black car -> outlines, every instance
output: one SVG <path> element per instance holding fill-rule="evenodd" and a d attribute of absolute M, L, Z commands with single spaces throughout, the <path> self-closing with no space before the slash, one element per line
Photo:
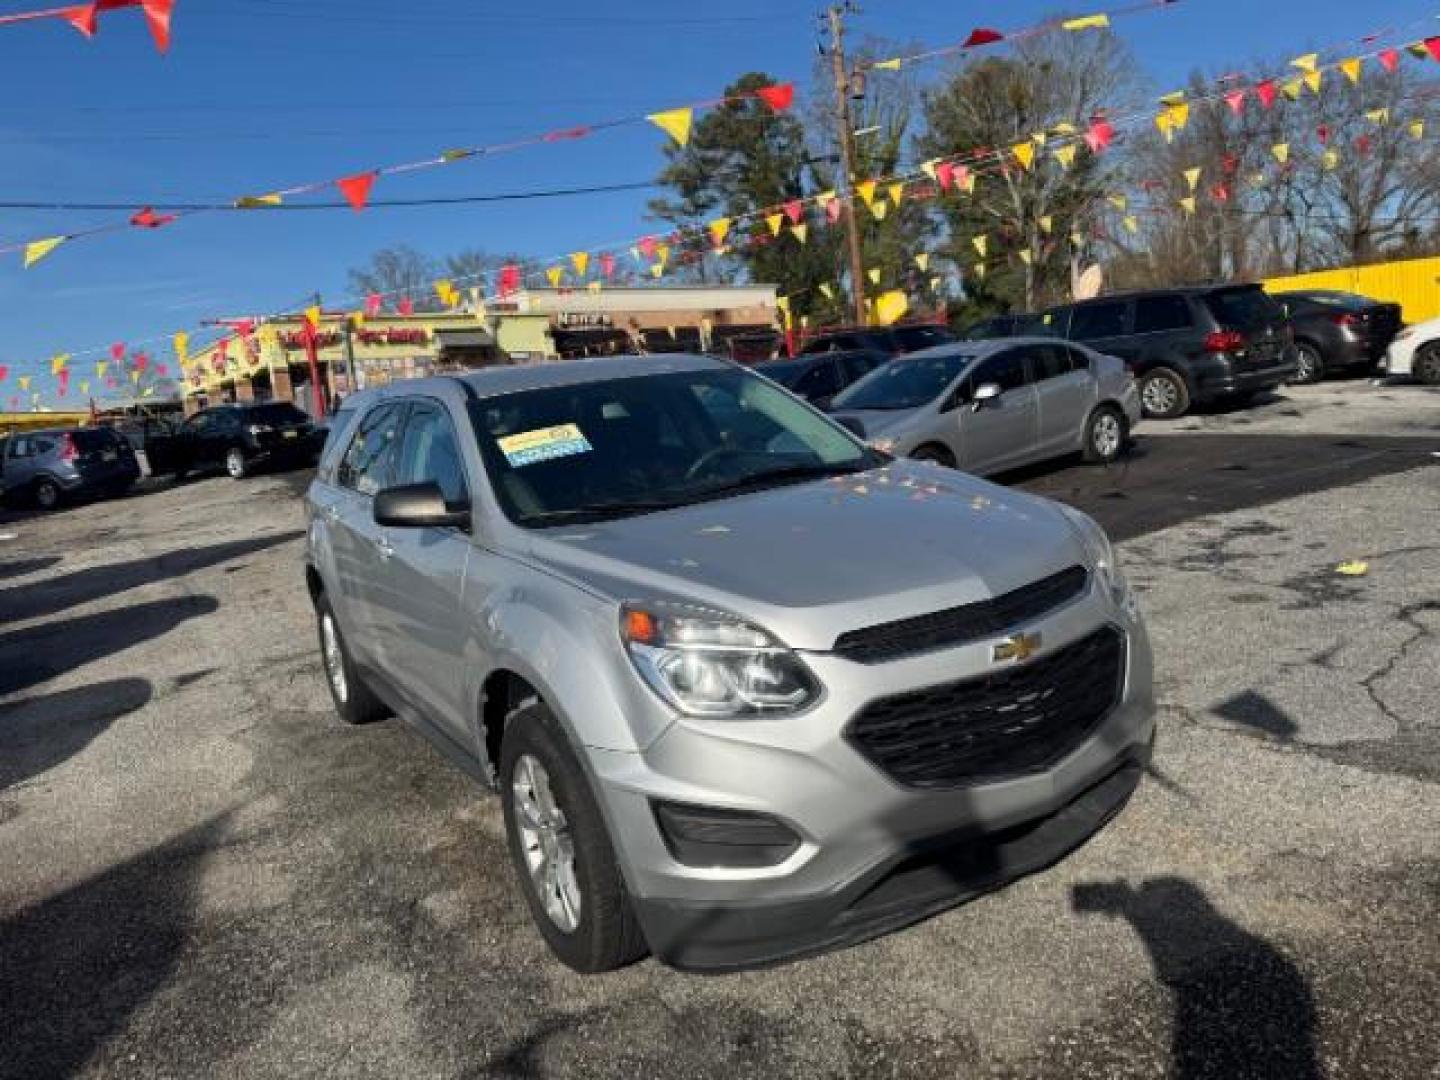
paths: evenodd
<path fill-rule="evenodd" d="M 1166 420 L 1181 417 L 1195 404 L 1248 397 L 1263 390 L 1271 390 L 1294 377 L 1297 367 L 1291 333 L 1281 306 L 1258 285 L 1228 285 L 1168 289 L 1109 296 L 1054 308 L 1044 315 L 1050 333 L 1124 360 L 1139 382 L 1145 415 Z"/>
<path fill-rule="evenodd" d="M 833 352 L 869 351 L 882 353 L 889 357 L 955 342 L 955 336 L 944 326 L 919 323 L 887 327 L 843 328 L 825 331 L 804 343 L 800 355 L 812 355 Z"/>
<path fill-rule="evenodd" d="M 1008 313 L 990 317 L 968 326 L 959 336 L 963 341 L 974 341 L 1021 336 L 1045 336 L 1049 332 L 1042 315 L 1027 313 Z"/>
<path fill-rule="evenodd" d="M 1298 383 L 1316 383 L 1330 373 L 1347 368 L 1371 368 L 1384 356 L 1389 345 L 1402 326 L 1401 305 L 1382 302 L 1357 294 L 1327 290 L 1303 290 L 1272 294 L 1288 314 L 1296 345 L 1297 371 L 1292 381 Z"/>
<path fill-rule="evenodd" d="M 752 370 L 772 380 L 821 409 L 827 408 L 835 395 L 873 370 L 891 359 L 888 354 L 872 350 L 850 350 L 800 356 L 794 359 L 776 361 L 755 366 Z"/>
<path fill-rule="evenodd" d="M 146 446 L 154 474 L 169 473 L 179 479 L 190 473 L 223 467 L 232 478 L 241 479 L 258 467 L 267 464 L 299 466 L 313 464 L 322 449 L 325 436 L 302 410 L 290 403 L 274 402 L 259 404 L 239 404 L 216 406 L 192 415 L 170 436 L 151 440 Z"/>

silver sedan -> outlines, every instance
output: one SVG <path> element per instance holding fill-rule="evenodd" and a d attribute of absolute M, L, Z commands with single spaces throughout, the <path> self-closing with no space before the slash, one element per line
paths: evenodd
<path fill-rule="evenodd" d="M 1141 404 L 1133 377 L 1121 361 L 1080 346 L 1047 338 L 1013 338 L 940 346 L 895 359 L 836 396 L 831 408 L 837 420 L 886 453 L 934 461 L 982 476 L 1077 452 L 1097 464 L 1114 461 L 1123 451 L 1131 429 L 1141 419 Z"/>

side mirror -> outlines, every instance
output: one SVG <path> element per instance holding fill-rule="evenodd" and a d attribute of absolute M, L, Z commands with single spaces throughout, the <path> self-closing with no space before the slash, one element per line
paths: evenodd
<path fill-rule="evenodd" d="M 858 418 L 847 416 L 836 417 L 836 422 L 848 430 L 862 440 L 866 438 L 866 433 L 863 422 Z"/>
<path fill-rule="evenodd" d="M 998 403 L 1002 391 L 998 384 L 986 383 L 976 388 L 971 403 L 973 412 L 978 412 L 992 403 Z"/>
<path fill-rule="evenodd" d="M 447 504 L 440 486 L 432 481 L 414 485 L 391 487 L 380 492 L 374 497 L 373 514 L 375 522 L 382 526 L 400 528 L 457 528 L 468 531 L 471 521 L 471 508 L 469 504 Z"/>

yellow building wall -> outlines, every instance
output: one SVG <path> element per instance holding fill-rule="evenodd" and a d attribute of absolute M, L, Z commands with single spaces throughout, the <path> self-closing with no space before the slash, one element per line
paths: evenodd
<path fill-rule="evenodd" d="M 550 320 L 548 316 L 505 315 L 498 318 L 498 327 L 496 331 L 496 342 L 500 349 L 508 354 L 527 354 L 535 359 L 554 356 L 554 345 L 548 335 Z"/>
<path fill-rule="evenodd" d="M 1307 289 L 1326 289 L 1358 293 L 1374 299 L 1402 304 L 1402 317 L 1406 323 L 1420 322 L 1440 315 L 1440 256 L 1364 266 L 1341 268 L 1264 280 L 1263 285 L 1270 293 Z"/>

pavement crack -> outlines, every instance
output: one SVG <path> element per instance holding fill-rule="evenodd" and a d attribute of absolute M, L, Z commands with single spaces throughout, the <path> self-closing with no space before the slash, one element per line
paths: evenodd
<path fill-rule="evenodd" d="M 1432 636 L 1431 630 L 1415 617 L 1421 612 L 1440 610 L 1440 600 L 1428 600 L 1403 606 L 1396 612 L 1396 620 L 1410 627 L 1413 632 L 1394 649 L 1384 663 L 1359 683 L 1383 717 L 1396 725 L 1398 733 L 1408 729 L 1408 722 L 1391 708 L 1378 689 L 1378 685 L 1391 675 L 1418 643 Z"/>

